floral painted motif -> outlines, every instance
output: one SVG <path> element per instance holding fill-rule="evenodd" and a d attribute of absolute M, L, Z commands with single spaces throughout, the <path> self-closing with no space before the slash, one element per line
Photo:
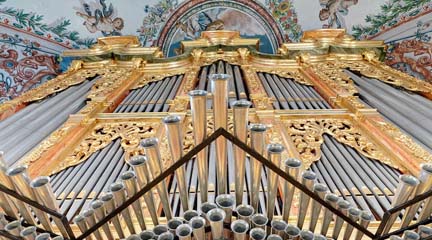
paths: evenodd
<path fill-rule="evenodd" d="M 385 4 L 381 6 L 381 13 L 374 15 L 368 15 L 365 20 L 369 25 L 367 26 L 362 26 L 358 25 L 353 27 L 352 31 L 352 35 L 358 39 L 370 39 L 378 34 L 404 23 L 416 18 L 421 15 L 432 11 L 432 4 L 430 0 L 390 0 Z"/>
<path fill-rule="evenodd" d="M 161 0 L 160 2 L 153 6 L 146 5 L 144 11 L 146 14 L 143 21 L 142 25 L 137 31 L 139 35 L 140 40 L 143 46 L 153 46 L 157 39 L 157 37 L 164 24 L 168 18 L 168 17 L 174 10 L 178 4 L 178 0 Z"/>
<path fill-rule="evenodd" d="M 295 10 L 291 1 L 289 0 L 266 0 L 266 4 L 268 7 L 272 15 L 277 21 L 285 32 L 285 36 L 284 37 L 286 41 L 298 41 L 302 35 L 302 31 L 300 26 L 297 22 L 297 14 Z"/>

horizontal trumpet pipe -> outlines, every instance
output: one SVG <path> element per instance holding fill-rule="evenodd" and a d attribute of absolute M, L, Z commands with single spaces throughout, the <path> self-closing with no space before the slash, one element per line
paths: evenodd
<path fill-rule="evenodd" d="M 348 211 L 348 216 L 355 222 L 357 222 L 360 217 L 361 211 L 359 209 L 355 208 L 350 208 Z M 348 224 L 347 225 L 345 229 L 344 235 L 344 239 L 350 239 L 352 232 L 354 228 L 352 225 Z"/>
<path fill-rule="evenodd" d="M 146 230 L 142 231 L 139 235 L 139 236 L 141 239 L 142 240 L 150 240 L 155 239 L 155 235 L 153 231 L 151 230 Z"/>
<path fill-rule="evenodd" d="M 419 240 L 420 238 L 419 234 L 416 233 L 416 232 L 409 230 L 405 231 L 404 232 L 402 238 L 404 240 Z"/>
<path fill-rule="evenodd" d="M 171 233 L 176 234 L 176 230 L 178 226 L 182 225 L 184 223 L 183 220 L 183 219 L 175 217 L 171 219 L 167 222 L 167 225 L 168 229 Z"/>
<path fill-rule="evenodd" d="M 324 211 L 324 215 L 322 223 L 322 225 L 320 233 L 323 235 L 327 235 L 328 229 L 333 218 L 333 211 L 332 213 L 329 209 L 325 208 Z M 325 201 L 330 204 L 333 208 L 337 208 L 337 202 L 338 202 L 340 198 L 335 194 L 331 193 L 327 193 L 324 198 Z"/>
<path fill-rule="evenodd" d="M 193 232 L 191 227 L 187 224 L 182 224 L 178 226 L 176 230 L 176 235 L 178 236 L 179 240 L 191 240 L 192 238 L 192 232 Z"/>
<path fill-rule="evenodd" d="M 140 189 L 145 186 L 148 182 L 149 181 L 148 177 L 150 176 L 149 171 L 147 165 L 147 160 L 145 156 L 140 155 L 132 157 L 129 161 L 129 165 L 133 168 L 138 184 L 137 188 Z M 144 200 L 151 217 L 154 226 L 157 226 L 159 224 L 158 215 L 156 211 L 153 195 L 149 192 L 143 195 L 144 199 Z"/>
<path fill-rule="evenodd" d="M 274 215 L 275 203 L 277 192 L 278 179 L 278 175 L 274 172 L 269 170 L 268 174 L 267 199 L 267 219 L 272 220 Z M 277 166 L 279 166 L 281 161 L 281 155 L 284 150 L 284 149 L 283 145 L 277 143 L 275 144 L 269 144 L 267 147 L 268 159 Z"/>
<path fill-rule="evenodd" d="M 419 234 L 421 238 L 425 238 L 430 237 L 432 236 L 432 227 L 429 227 L 425 225 L 420 225 L 418 228 L 418 234 Z"/>
<path fill-rule="evenodd" d="M 95 211 L 91 209 L 88 209 L 84 211 L 83 210 L 82 215 L 85 219 L 87 223 L 88 228 L 90 228 L 96 224 Z M 101 240 L 103 239 L 101 234 L 99 230 L 98 229 L 93 232 L 93 233 L 96 238 L 96 239 Z"/>
<path fill-rule="evenodd" d="M 136 194 L 137 190 L 138 192 L 137 186 L 135 173 L 132 171 L 127 171 L 123 173 L 122 173 L 120 177 L 120 178 L 124 185 L 126 190 L 127 196 L 129 198 Z M 144 213 L 143 214 L 141 203 L 138 199 L 137 201 L 136 201 L 132 203 L 132 207 L 136 216 L 141 229 L 141 230 L 145 230 L 146 228 Z"/>
<path fill-rule="evenodd" d="M 284 238 L 285 238 L 285 230 L 287 226 L 287 223 L 283 220 L 272 220 L 271 223 L 271 232 L 272 234 L 276 234 Z"/>
<path fill-rule="evenodd" d="M 224 74 L 212 74 L 208 76 L 211 82 L 211 86 L 213 95 L 213 109 L 214 127 L 215 129 L 222 128 L 227 129 L 228 109 L 227 107 L 228 103 L 228 82 L 231 78 L 231 76 Z M 215 140 L 216 154 L 216 170 L 218 194 L 223 194 L 227 193 L 227 170 L 226 172 L 227 164 L 227 139 L 220 137 Z"/>
<path fill-rule="evenodd" d="M 230 228 L 231 226 L 231 231 L 233 232 L 234 240 L 246 240 L 246 234 L 249 228 L 249 224 L 245 221 L 240 219 L 232 222 Z"/>
<path fill-rule="evenodd" d="M 170 232 L 165 232 L 161 234 L 160 234 L 157 239 L 158 240 L 174 240 L 174 234 L 173 234 Z"/>
<path fill-rule="evenodd" d="M 73 220 L 76 225 L 77 225 L 81 232 L 82 233 L 86 232 L 89 228 L 86 222 L 85 218 L 82 214 L 78 214 L 80 215 L 75 216 Z M 88 237 L 89 239 L 93 239 L 93 235 L 95 234 L 93 234 Z"/>
<path fill-rule="evenodd" d="M 104 204 L 106 211 L 108 214 L 112 212 L 115 208 L 115 206 L 114 197 L 112 193 L 105 193 L 101 196 L 100 200 L 105 203 Z M 116 217 L 111 218 L 111 220 L 117 233 L 120 238 L 125 238 L 125 235 L 121 224 L 118 216 L 114 216 Z"/>
<path fill-rule="evenodd" d="M 261 228 L 253 228 L 252 230 L 251 228 L 249 235 L 250 235 L 250 239 L 253 240 L 264 240 L 266 237 L 267 236 L 266 231 Z"/>
<path fill-rule="evenodd" d="M 128 240 L 141 240 L 140 236 L 136 234 L 133 234 L 129 236 L 125 239 Z"/>
<path fill-rule="evenodd" d="M 14 220 L 16 221 L 9 222 L 9 223 L 5 225 L 5 230 L 12 235 L 17 236 L 19 237 L 20 235 L 21 230 L 22 232 L 22 228 L 21 221 L 19 220 Z"/>
<path fill-rule="evenodd" d="M 164 123 L 167 135 L 170 150 L 172 158 L 175 162 L 183 156 L 183 140 L 181 128 L 181 117 L 173 115 L 169 115 L 163 119 L 163 123 Z M 183 211 L 187 211 L 189 208 L 189 203 L 188 190 L 187 186 L 184 166 L 182 166 L 177 169 L 175 173 L 177 181 L 179 191 L 180 195 L 180 200 L 182 205 Z"/>
<path fill-rule="evenodd" d="M 213 240 L 214 239 L 219 239 L 223 238 L 223 226 L 226 215 L 225 211 L 219 208 L 217 208 L 210 210 L 207 214 L 207 218 L 210 223 L 211 231 Z"/>
<path fill-rule="evenodd" d="M 336 219 L 333 230 L 332 238 L 337 239 L 341 231 L 344 221 L 341 217 L 338 216 Z M 346 215 L 348 214 L 348 210 L 351 206 L 351 203 L 345 200 L 341 199 L 338 200 L 337 205 L 338 210 L 342 212 L 345 216 Z"/>
<path fill-rule="evenodd" d="M 189 225 L 192 227 L 193 231 L 194 238 L 197 240 L 204 240 L 206 239 L 206 235 L 205 230 L 206 220 L 202 217 L 196 216 L 198 217 L 194 217 L 189 221 Z"/>
<path fill-rule="evenodd" d="M 96 220 L 99 221 L 103 219 L 106 215 L 106 210 L 104 204 L 104 202 L 100 200 L 94 200 L 90 205 L 91 208 L 95 213 Z M 102 228 L 105 234 L 108 239 L 114 239 L 109 226 L 106 222 L 103 226 L 102 224 Z"/>
<path fill-rule="evenodd" d="M 416 189 L 415 191 L 415 195 L 413 196 L 416 196 L 423 193 L 432 188 L 432 164 L 421 164 L 421 170 L 418 179 L 419 180 L 419 184 Z M 414 218 L 420 207 L 422 203 L 422 201 L 419 202 L 409 207 L 405 212 L 402 219 L 401 228 L 408 226 L 410 223 Z M 427 209 L 428 208 L 423 208 L 423 212 Z M 430 212 L 429 215 L 427 216 L 430 216 Z"/>
<path fill-rule="evenodd" d="M 232 195 L 228 194 L 220 194 L 222 195 L 218 195 L 215 200 L 217 206 L 221 209 L 225 211 L 225 215 L 224 222 L 229 223 L 231 222 L 233 208 L 235 205 L 235 199 Z"/>
<path fill-rule="evenodd" d="M 57 204 L 55 195 L 54 195 L 50 182 L 51 181 L 50 177 L 44 176 L 39 176 L 31 181 L 30 184 L 31 189 L 32 189 L 36 199 L 41 203 L 58 212 L 59 212 L 58 204 Z M 60 218 L 54 217 L 53 216 L 53 220 L 62 235 L 67 238 L 69 236 L 65 227 L 63 223 Z"/>
<path fill-rule="evenodd" d="M 36 238 L 37 234 L 36 227 L 32 226 L 25 228 L 22 230 L 21 229 L 20 235 L 23 239 L 28 240 L 34 240 Z"/>
<path fill-rule="evenodd" d="M 6 194 L 2 192 L 0 192 L 0 206 L 7 215 L 16 218 L 14 219 L 19 219 L 20 215 L 19 217 L 17 206 L 14 204 L 12 199 Z M 12 183 L 9 178 L 6 174 L 7 169 L 7 165 L 4 159 L 4 154 L 1 150 L 0 153 L 0 183 L 4 185 L 6 187 L 12 190 L 14 190 L 14 188 Z"/>
<path fill-rule="evenodd" d="M 295 187 L 287 181 L 284 181 L 284 189 L 283 210 L 283 214 L 282 218 L 285 222 L 289 220 L 289 215 L 294 195 L 295 191 Z M 297 180 L 298 178 L 301 166 L 301 161 L 297 159 L 293 158 L 289 158 L 284 161 L 285 171 L 295 179 Z"/>
<path fill-rule="evenodd" d="M 160 225 L 155 226 L 153 229 L 154 235 L 155 233 L 156 238 L 160 235 L 164 233 L 169 231 L 168 227 L 167 226 L 167 225 L 160 224 Z"/>
<path fill-rule="evenodd" d="M 253 158 L 250 158 L 250 167 L 251 175 L 250 179 L 251 185 L 251 190 L 250 194 L 251 204 L 255 211 L 258 211 L 260 184 L 262 168 L 262 164 L 257 160 Z M 263 155 L 265 147 L 265 138 L 266 126 L 263 124 L 251 124 L 249 129 L 250 131 L 250 142 L 251 148 L 258 152 L 259 154 Z"/>
<path fill-rule="evenodd" d="M 322 208 L 321 204 L 316 201 L 313 201 L 311 207 L 311 211 L 309 229 L 310 231 L 314 232 L 316 227 L 321 209 Z M 325 185 L 320 183 L 316 183 L 313 187 L 313 192 L 317 194 L 320 198 L 324 199 L 325 195 L 328 191 L 328 187 Z"/>
<path fill-rule="evenodd" d="M 237 217 L 240 219 L 246 221 L 249 225 L 250 223 L 250 219 L 253 215 L 255 212 L 254 208 L 250 205 L 241 204 L 236 207 L 235 212 L 237 212 Z"/>
<path fill-rule="evenodd" d="M 314 240 L 314 236 L 313 232 L 307 230 L 304 230 L 300 231 L 300 239 L 305 240 Z"/>
<path fill-rule="evenodd" d="M 207 132 L 207 92 L 202 90 L 193 90 L 188 93 L 190 97 L 191 110 L 193 130 L 194 132 L 194 141 L 195 145 L 199 144 L 206 138 Z M 208 154 L 207 156 L 208 149 L 206 148 L 199 152 L 196 156 L 198 169 L 198 174 L 200 191 L 201 201 L 206 202 L 208 198 L 207 196 L 208 192 Z"/>
<path fill-rule="evenodd" d="M 183 215 L 183 219 L 184 218 L 186 222 L 188 222 L 194 217 L 199 216 L 199 213 L 195 210 L 187 210 L 189 211 L 185 211 Z"/>
<path fill-rule="evenodd" d="M 276 234 L 269 234 L 271 235 L 267 236 L 267 240 L 282 240 L 284 239 L 280 236 Z"/>
<path fill-rule="evenodd" d="M 300 234 L 301 230 L 296 226 L 291 224 L 287 224 L 287 226 L 285 230 L 285 232 L 288 237 L 288 239 L 299 239 Z"/>
<path fill-rule="evenodd" d="M 247 138 L 247 131 L 248 119 L 249 107 L 253 104 L 247 100 L 241 99 L 243 100 L 234 101 L 232 105 L 233 112 L 234 128 L 234 134 L 240 141 L 246 142 Z M 240 148 L 234 146 L 235 166 L 235 183 L 236 203 L 241 205 L 243 198 L 245 175 L 245 163 L 246 153 Z"/>
<path fill-rule="evenodd" d="M 305 219 L 305 217 L 307 213 L 310 200 L 310 197 L 306 194 L 307 193 L 301 192 L 300 197 L 300 207 L 298 213 L 298 219 L 297 226 L 302 229 Z M 311 171 L 306 171 L 302 173 L 302 184 L 306 186 L 309 190 L 313 191 L 313 186 L 317 178 L 315 173 Z"/>
<path fill-rule="evenodd" d="M 120 182 L 116 182 L 110 185 L 110 190 L 114 197 L 114 202 L 116 207 L 120 206 L 122 204 L 126 201 L 126 197 L 125 186 Z M 132 220 L 131 214 L 129 208 L 125 208 L 121 213 L 126 224 L 131 234 L 136 234 Z"/>
<path fill-rule="evenodd" d="M 419 184 L 419 180 L 415 177 L 410 175 L 403 175 L 401 176 L 400 177 L 400 181 L 397 189 L 395 195 L 394 199 L 392 202 L 391 207 L 394 207 L 408 200 L 410 196 L 411 196 L 415 189 Z M 389 218 L 385 226 L 382 234 L 385 234 L 389 232 L 392 227 L 393 224 L 398 216 L 400 212 L 400 211 L 392 214 Z"/>
<path fill-rule="evenodd" d="M 373 219 L 373 215 L 369 212 L 367 211 L 362 211 L 360 215 L 360 225 L 366 228 Z M 361 240 L 364 234 L 360 231 L 357 231 L 355 236 L 355 240 Z"/>
<path fill-rule="evenodd" d="M 50 239 L 50 234 L 46 233 L 40 233 L 42 234 L 38 234 L 35 240 L 50 240 L 51 238 Z"/>
<path fill-rule="evenodd" d="M 265 215 L 257 213 L 258 214 L 254 214 L 251 218 L 251 227 L 254 228 L 261 228 L 265 230 L 266 228 L 267 222 L 268 224 L 268 219 Z"/>
<path fill-rule="evenodd" d="M 161 174 L 162 171 L 162 167 L 160 154 L 158 140 L 157 138 L 149 138 L 142 140 L 141 145 L 145 150 L 149 165 L 152 177 L 154 178 Z M 172 218 L 172 213 L 168 195 L 166 181 L 162 181 L 156 186 L 165 215 L 168 220 Z"/>

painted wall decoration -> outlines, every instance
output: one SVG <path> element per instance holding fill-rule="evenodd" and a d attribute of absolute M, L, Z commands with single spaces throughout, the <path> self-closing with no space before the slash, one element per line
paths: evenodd
<path fill-rule="evenodd" d="M 117 35 L 137 35 L 144 46 L 160 46 L 167 55 L 175 56 L 180 40 L 197 38 L 202 30 L 221 29 L 240 30 L 243 37 L 258 37 L 261 41 L 261 51 L 273 53 L 281 42 L 298 41 L 304 30 L 330 27 L 335 28 L 344 28 L 358 39 L 382 39 L 389 45 L 386 63 L 394 67 L 427 81 L 432 81 L 432 0 L 236 0 L 125 0 L 121 1 L 107 0 L 72 0 L 68 1 L 48 0 L 41 1 L 23 0 L 0 0 L 0 102 L 13 98 L 45 81 L 49 80 L 66 69 L 70 60 L 61 57 L 62 50 L 78 48 L 86 48 L 93 44 L 98 37 Z"/>

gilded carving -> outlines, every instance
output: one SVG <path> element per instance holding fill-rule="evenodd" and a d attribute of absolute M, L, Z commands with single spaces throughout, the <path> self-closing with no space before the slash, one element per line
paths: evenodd
<path fill-rule="evenodd" d="M 384 121 L 370 121 L 377 127 L 395 140 L 400 144 L 408 149 L 411 153 L 413 155 L 423 161 L 427 162 L 432 163 L 432 154 L 427 151 L 422 147 L 415 142 L 412 138 L 405 134 L 401 132 L 399 128 L 390 123 L 388 123 Z"/>
<path fill-rule="evenodd" d="M 160 127 L 161 123 L 155 122 L 141 122 L 136 121 L 132 122 L 121 122 L 99 123 L 93 128 L 87 136 L 83 138 L 81 142 L 64 161 L 61 162 L 52 170 L 51 175 L 64 169 L 78 164 L 84 161 L 94 153 L 97 151 L 102 149 L 117 138 L 121 138 L 121 145 L 125 153 L 126 161 L 130 156 L 142 153 L 142 149 L 138 147 L 140 142 L 143 138 L 154 137 L 158 128 Z"/>
<path fill-rule="evenodd" d="M 89 94 L 88 93 L 88 98 L 92 99 L 95 98 L 102 97 L 123 84 L 124 80 L 128 78 L 132 75 L 133 71 L 131 69 L 123 68 L 105 67 L 100 69 L 99 75 L 101 75 L 101 78 L 97 80 L 92 87 Z"/>
<path fill-rule="evenodd" d="M 178 96 L 173 99 L 174 100 L 169 100 L 168 103 L 171 107 L 170 111 L 174 110 L 176 112 L 185 112 L 187 109 L 189 101 L 189 98 L 185 96 Z"/>
<path fill-rule="evenodd" d="M 321 157 L 321 145 L 324 141 L 323 134 L 327 134 L 335 138 L 339 142 L 345 144 L 354 148 L 361 154 L 367 157 L 378 160 L 397 168 L 387 156 L 368 139 L 354 123 L 346 119 L 296 119 L 294 120 L 287 120 L 283 121 L 288 133 L 291 137 L 298 152 L 306 168 L 310 166 L 315 161 L 319 160 Z"/>
<path fill-rule="evenodd" d="M 255 105 L 255 108 L 259 110 L 265 110 L 270 108 L 270 109 L 272 108 L 271 105 L 275 100 L 269 97 L 265 94 L 250 94 L 250 97 L 252 101 Z"/>
<path fill-rule="evenodd" d="M 351 78 L 345 73 L 340 61 L 328 61 L 312 65 L 311 68 L 318 77 L 330 87 L 336 91 L 341 95 L 353 95 L 358 92 Z"/>
<path fill-rule="evenodd" d="M 266 72 L 266 73 L 278 75 L 280 77 L 292 79 L 296 82 L 297 82 L 304 85 L 313 86 L 313 83 L 306 77 L 302 74 L 300 72 L 298 69 L 286 69 L 270 68 L 272 69 L 266 68 L 261 68 L 258 67 L 254 68 L 256 72 Z"/>
<path fill-rule="evenodd" d="M 179 69 L 181 70 L 165 72 L 148 73 L 144 74 L 144 76 L 139 79 L 133 87 L 132 89 L 136 89 L 141 88 L 150 83 L 162 80 L 167 77 L 172 77 L 172 76 L 184 74 L 186 71 L 186 69 Z"/>

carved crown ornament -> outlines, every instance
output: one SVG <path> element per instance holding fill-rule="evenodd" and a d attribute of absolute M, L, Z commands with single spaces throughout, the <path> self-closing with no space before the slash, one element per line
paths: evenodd
<path fill-rule="evenodd" d="M 183 114 L 189 111 L 188 91 L 195 89 L 201 67 L 220 60 L 239 66 L 243 73 L 250 99 L 254 104 L 255 110 L 272 116 L 279 117 L 277 112 L 273 110 L 272 104 L 274 100 L 266 92 L 257 73 L 264 72 L 292 79 L 298 83 L 314 87 L 328 100 L 335 96 L 325 96 L 326 91 L 322 90 L 322 86 L 327 86 L 338 93 L 339 101 L 346 104 L 347 111 L 354 113 L 367 107 L 360 103 L 355 95 L 357 91 L 352 80 L 344 72 L 345 67 L 357 71 L 365 75 L 412 91 L 431 92 L 432 86 L 417 79 L 407 77 L 403 74 L 386 66 L 376 58 L 376 51 L 366 52 L 367 44 L 361 42 L 362 51 L 358 50 L 356 60 L 347 60 L 327 53 L 326 57 L 316 58 L 313 52 L 302 53 L 301 61 L 290 59 L 282 54 L 269 56 L 261 54 L 249 45 L 256 43 L 234 40 L 223 40 L 230 44 L 230 48 L 208 50 L 205 46 L 188 44 L 188 56 L 153 62 L 140 57 L 131 50 L 126 54 L 111 57 L 116 59 L 106 62 L 89 62 L 75 61 L 69 70 L 52 81 L 47 82 L 16 99 L 0 105 L 0 114 L 19 103 L 28 103 L 42 99 L 98 75 L 88 95 L 89 101 L 79 114 L 86 116 L 85 122 L 77 122 L 72 117 L 31 152 L 22 160 L 31 164 L 39 160 L 48 151 L 53 151 L 60 145 L 67 145 L 67 139 L 76 132 L 77 127 L 87 130 L 78 137 L 75 145 L 64 148 L 64 158 L 59 158 L 46 169 L 47 173 L 54 173 L 87 160 L 91 154 L 103 148 L 116 139 L 120 139 L 121 145 L 127 158 L 143 151 L 137 146 L 142 138 L 159 135 L 162 121 L 130 120 L 127 113 L 122 115 L 112 114 L 113 121 L 98 121 L 97 113 L 108 111 L 108 105 L 112 109 L 119 103 L 115 98 L 121 95 L 125 96 L 130 90 L 140 88 L 152 82 L 176 75 L 184 74 L 177 96 L 170 102 L 171 106 L 169 112 Z M 358 125 L 355 119 L 348 120 L 329 117 L 321 118 L 322 111 L 309 110 L 308 115 L 305 119 L 283 120 L 283 125 L 300 157 L 307 166 L 320 159 L 323 134 L 328 134 L 340 142 L 352 147 L 363 155 L 401 169 L 400 161 L 395 161 L 387 156 L 381 146 L 372 142 Z M 431 156 L 401 133 L 383 123 L 380 127 L 382 132 L 392 137 L 397 144 L 405 147 L 409 155 L 416 159 L 421 158 L 429 161 Z M 185 123 L 184 129 L 185 139 L 184 151 L 192 147 L 192 126 Z M 117 52 L 121 49 L 138 47 L 123 38 L 123 45 L 118 45 Z M 283 134 L 272 129 L 270 139 L 281 139 Z M 168 153 L 165 140 L 161 139 L 161 151 Z M 337 44 L 345 43 L 347 48 L 355 46 L 347 43 L 355 41 L 346 39 Z M 222 38 L 223 34 L 207 36 L 211 38 Z M 309 69 L 315 74 L 316 79 L 306 73 Z M 106 39 L 106 44 L 113 44 L 114 39 Z M 325 42 L 325 34 L 321 33 L 321 43 Z M 292 46 L 283 51 L 295 51 Z M 292 112 L 292 110 L 278 110 L 282 112 Z M 209 118 L 209 130 L 213 126 Z M 335 105 L 344 108 L 344 104 Z M 233 39 L 238 37 L 229 35 Z M 148 113 L 139 113 L 144 116 Z M 206 40 L 206 44 L 212 41 Z"/>

